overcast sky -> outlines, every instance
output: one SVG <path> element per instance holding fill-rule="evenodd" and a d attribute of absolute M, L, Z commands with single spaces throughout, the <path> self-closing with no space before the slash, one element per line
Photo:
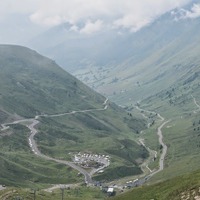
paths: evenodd
<path fill-rule="evenodd" d="M 26 18 L 26 27 L 28 22 L 30 23 L 28 27 L 35 26 L 42 28 L 47 28 L 55 26 L 65 22 L 71 23 L 71 29 L 83 33 L 90 34 L 107 27 L 112 28 L 124 28 L 134 32 L 154 21 L 160 15 L 176 7 L 181 7 L 193 0 L 0 0 L 0 25 L 5 25 L 9 20 L 8 26 L 15 22 L 17 15 L 22 16 Z M 193 10 L 185 12 L 186 15 L 191 16 L 196 16 L 196 12 L 200 12 L 200 6 L 197 5 Z M 83 24 L 80 29 L 79 24 Z"/>

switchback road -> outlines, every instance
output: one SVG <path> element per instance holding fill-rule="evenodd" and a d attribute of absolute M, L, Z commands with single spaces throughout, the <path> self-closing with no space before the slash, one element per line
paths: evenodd
<path fill-rule="evenodd" d="M 55 162 L 69 166 L 83 174 L 85 178 L 85 182 L 87 185 L 91 185 L 93 183 L 91 175 L 95 174 L 93 173 L 95 172 L 91 173 L 87 172 L 87 171 L 71 162 L 63 160 L 61 160 L 47 156 L 41 153 L 38 148 L 35 139 L 34 141 L 34 137 L 38 132 L 35 126 L 39 124 L 40 122 L 38 121 L 39 117 L 57 117 L 61 116 L 74 114 L 79 113 L 83 113 L 95 111 L 103 111 L 107 109 L 108 108 L 107 101 L 108 103 L 108 99 L 106 99 L 103 104 L 104 108 L 92 109 L 84 110 L 74 111 L 58 114 L 49 115 L 45 114 L 43 115 L 38 115 L 33 118 L 27 119 L 17 120 L 13 122 L 0 125 L 2 126 L 2 131 L 8 129 L 10 124 L 17 124 L 21 123 L 28 122 L 31 124 L 26 126 L 28 127 L 31 133 L 31 134 L 28 139 L 29 145 L 34 154 L 43 158 L 47 160 L 55 161 Z"/>
<path fill-rule="evenodd" d="M 165 144 L 163 140 L 162 129 L 166 124 L 170 122 L 170 120 L 168 121 L 163 122 L 158 128 L 157 133 L 157 134 L 159 138 L 159 143 L 162 147 L 162 152 L 160 156 L 159 163 L 159 169 L 151 174 L 150 176 L 152 176 L 156 174 L 164 169 L 164 163 L 165 157 L 167 153 L 167 149 L 168 149 L 166 144 Z"/>
<path fill-rule="evenodd" d="M 170 119 L 169 121 L 165 121 L 164 117 L 163 117 L 159 114 L 155 112 L 151 111 L 147 111 L 142 109 L 137 106 L 136 105 L 136 109 L 143 112 L 142 114 L 144 118 L 148 118 L 147 117 L 144 113 L 144 112 L 156 114 L 158 118 L 159 118 L 161 122 L 164 122 L 158 127 L 157 132 L 159 144 L 162 146 L 162 152 L 160 156 L 159 162 L 159 166 L 158 170 L 157 170 L 153 172 L 149 169 L 148 165 L 146 166 L 149 170 L 150 171 L 150 175 L 147 177 L 151 177 L 164 169 L 164 163 L 165 157 L 167 153 L 167 149 L 168 149 L 166 144 L 164 143 L 163 138 L 162 129 L 166 124 L 170 122 Z M 150 149 L 146 147 L 143 141 L 142 144 L 141 142 L 141 138 L 140 141 L 141 144 L 147 148 L 148 151 Z M 149 126 L 148 127 L 149 129 Z"/>
<path fill-rule="evenodd" d="M 38 132 L 36 128 L 35 127 L 38 123 L 39 125 L 39 121 L 38 121 L 34 119 L 32 122 L 33 123 L 28 126 L 27 126 L 30 130 L 31 131 L 31 135 L 29 137 L 29 144 L 31 148 L 34 153 L 35 154 L 47 160 L 49 160 L 54 161 L 58 163 L 67 165 L 78 171 L 82 174 L 84 175 L 85 179 L 85 183 L 88 184 L 92 184 L 92 179 L 90 175 L 87 171 L 71 162 L 57 159 L 56 158 L 52 158 L 41 153 L 37 147 L 37 145 L 34 139 L 34 137 Z"/>

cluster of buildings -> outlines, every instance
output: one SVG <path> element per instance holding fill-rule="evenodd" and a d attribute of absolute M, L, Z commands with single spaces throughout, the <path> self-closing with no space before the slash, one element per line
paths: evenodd
<path fill-rule="evenodd" d="M 91 172 L 90 173 L 91 175 L 97 172 L 100 173 L 101 173 L 105 170 L 103 169 L 107 167 L 110 165 L 110 157 L 109 155 L 91 154 L 87 153 L 83 153 L 79 152 L 80 153 L 73 154 L 73 162 L 85 168 L 92 168 Z M 114 184 L 111 186 L 103 187 L 101 182 L 96 181 L 95 186 L 102 188 L 102 190 L 108 194 L 108 196 L 114 196 L 116 192 L 115 189 L 120 190 L 122 193 L 125 188 L 129 189 L 130 188 L 139 186 L 139 184 L 140 184 L 138 179 L 134 179 L 136 180 L 126 182 L 124 185 L 120 186 Z"/>
<path fill-rule="evenodd" d="M 78 152 L 80 153 L 74 155 L 73 158 L 73 162 L 79 165 L 80 165 L 85 168 L 94 168 L 99 169 L 98 171 L 99 173 L 103 172 L 103 167 L 104 168 L 109 166 L 110 164 L 110 156 L 108 155 L 91 154 L 86 153 L 82 153 Z M 101 168 L 102 170 L 100 170 Z"/>
<path fill-rule="evenodd" d="M 105 194 L 106 192 L 108 196 L 115 196 L 117 191 L 121 193 L 122 191 L 123 193 L 125 189 L 128 189 L 139 186 L 140 184 L 140 180 L 138 179 L 136 179 L 132 181 L 127 181 L 125 184 L 121 185 L 114 184 L 112 185 L 103 187 L 101 184 L 98 183 L 94 186 L 100 186 L 101 190 L 105 192 Z"/>

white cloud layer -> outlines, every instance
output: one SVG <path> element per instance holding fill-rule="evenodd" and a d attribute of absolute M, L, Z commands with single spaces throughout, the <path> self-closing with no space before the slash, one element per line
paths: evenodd
<path fill-rule="evenodd" d="M 80 33 L 91 34 L 95 32 L 96 32 L 100 31 L 103 27 L 103 22 L 100 20 L 95 21 L 94 23 L 90 21 L 86 22 L 85 26 L 80 31 Z"/>
<path fill-rule="evenodd" d="M 0 19 L 4 18 L 5 17 L 10 14 L 17 14 L 15 13 L 22 14 L 28 14 L 34 11 L 35 10 L 37 10 L 40 3 L 40 0 L 0 0 Z"/>
<path fill-rule="evenodd" d="M 192 0 L 122 0 L 14 0 L 0 0 L 0 18 L 8 14 L 13 13 L 24 13 L 29 14 L 31 22 L 41 25 L 48 26 L 54 26 L 66 22 L 70 23 L 72 25 L 72 29 L 79 30 L 80 32 L 90 34 L 97 31 L 101 30 L 104 26 L 108 27 L 117 28 L 123 28 L 128 29 L 132 31 L 136 31 L 152 22 L 155 18 L 164 13 L 174 8 L 183 6 L 183 5 L 192 1 Z M 193 7 L 195 8 L 186 14 L 191 17 L 196 16 L 195 13 L 199 13 L 199 7 Z M 84 28 L 78 28 L 78 24 L 84 24 Z"/>
<path fill-rule="evenodd" d="M 179 11 L 174 11 L 170 13 L 175 17 L 176 22 L 177 21 L 183 19 L 194 19 L 200 17 L 200 4 L 193 4 L 193 5 L 190 10 L 182 9 L 177 10 Z"/>
<path fill-rule="evenodd" d="M 182 17 L 185 18 L 195 18 L 200 17 L 200 4 L 194 4 L 192 8 L 191 7 L 191 11 L 185 10 L 185 16 Z"/>

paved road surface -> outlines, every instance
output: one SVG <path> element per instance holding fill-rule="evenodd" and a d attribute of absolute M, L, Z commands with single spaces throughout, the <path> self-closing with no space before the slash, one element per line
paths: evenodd
<path fill-rule="evenodd" d="M 168 121 L 166 121 L 162 123 L 159 127 L 157 131 L 157 134 L 159 138 L 159 144 L 162 145 L 162 151 L 159 161 L 159 169 L 151 174 L 151 176 L 155 175 L 156 174 L 164 169 L 164 163 L 165 157 L 167 153 L 167 148 L 168 150 L 167 146 L 163 141 L 162 129 L 166 124 L 170 122 L 170 120 Z"/>
<path fill-rule="evenodd" d="M 34 153 L 35 154 L 47 160 L 51 160 L 56 162 L 59 163 L 67 165 L 75 169 L 80 172 L 80 173 L 84 175 L 85 179 L 85 183 L 90 184 L 92 184 L 92 180 L 91 177 L 87 171 L 71 162 L 57 159 L 56 158 L 52 158 L 43 154 L 38 150 L 37 145 L 34 139 L 34 137 L 38 132 L 36 128 L 35 127 L 38 123 L 39 125 L 39 121 L 38 121 L 34 119 L 31 125 L 28 126 L 29 130 L 30 128 L 31 134 L 29 137 L 29 144 L 31 148 Z"/>

